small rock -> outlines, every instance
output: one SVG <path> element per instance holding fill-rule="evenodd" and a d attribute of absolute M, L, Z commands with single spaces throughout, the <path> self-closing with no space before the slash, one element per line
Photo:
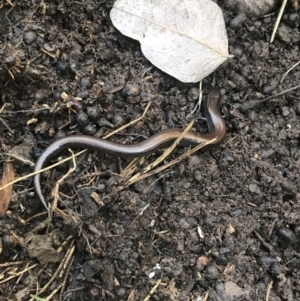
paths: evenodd
<path fill-rule="evenodd" d="M 193 100 L 197 100 L 199 97 L 199 89 L 195 87 L 191 87 L 193 88 L 189 89 L 188 94 L 189 97 Z"/>
<path fill-rule="evenodd" d="M 279 139 L 284 140 L 286 140 L 287 136 L 287 133 L 285 129 L 282 129 L 279 133 L 278 137 L 279 135 Z"/>
<path fill-rule="evenodd" d="M 266 158 L 272 156 L 275 152 L 275 150 L 273 149 L 267 149 L 269 150 L 265 150 L 261 153 L 261 157 L 263 158 Z"/>
<path fill-rule="evenodd" d="M 67 73 L 69 67 L 69 63 L 64 61 L 60 61 L 58 62 L 56 67 L 58 71 L 64 74 Z"/>
<path fill-rule="evenodd" d="M 88 98 L 89 96 L 89 92 L 86 90 L 82 91 L 77 94 L 77 97 L 83 99 L 84 100 Z"/>
<path fill-rule="evenodd" d="M 196 268 L 198 271 L 202 271 L 209 263 L 209 258 L 205 255 L 201 255 L 203 256 L 198 257 L 196 264 Z"/>
<path fill-rule="evenodd" d="M 212 264 L 211 264 L 207 266 L 206 271 L 207 277 L 208 277 L 212 279 L 216 279 L 218 278 L 220 273 L 219 272 L 217 268 Z"/>
<path fill-rule="evenodd" d="M 285 273 L 283 268 L 280 266 L 279 262 L 274 262 L 270 267 L 269 269 L 270 273 L 273 277 L 277 277 L 278 275 L 283 274 Z"/>
<path fill-rule="evenodd" d="M 242 212 L 243 211 L 239 208 L 237 208 L 235 209 L 231 211 L 230 211 L 229 215 L 232 217 L 234 217 L 240 215 Z"/>
<path fill-rule="evenodd" d="M 245 14 L 242 12 L 240 13 L 238 13 L 237 16 L 232 19 L 230 23 L 230 27 L 236 29 L 241 27 L 243 23 L 247 18 Z M 234 56 L 236 57 L 235 53 Z"/>
<path fill-rule="evenodd" d="M 97 130 L 94 124 L 88 123 L 85 127 L 84 125 L 83 131 L 82 129 L 83 134 L 92 136 L 95 135 L 96 131 L 97 133 Z"/>
<path fill-rule="evenodd" d="M 268 14 L 270 12 L 275 9 L 278 2 L 278 0 L 226 0 L 225 3 L 228 8 L 237 12 L 241 12 L 245 14 L 249 17 L 254 17 L 256 18 L 262 15 Z"/>
<path fill-rule="evenodd" d="M 180 219 L 179 223 L 181 228 L 183 229 L 187 229 L 191 226 L 190 225 L 186 220 L 182 218 L 183 219 Z"/>
<path fill-rule="evenodd" d="M 256 184 L 249 184 L 249 191 L 253 193 L 260 194 L 261 194 L 261 192 L 259 188 Z"/>
<path fill-rule="evenodd" d="M 77 123 L 81 126 L 85 126 L 89 123 L 89 119 L 87 114 L 83 111 L 79 111 L 76 117 Z"/>
<path fill-rule="evenodd" d="M 243 295 L 245 295 L 244 294 L 241 288 L 235 283 L 231 281 L 227 281 L 224 285 L 224 294 L 233 300 L 235 300 Z"/>
<path fill-rule="evenodd" d="M 24 35 L 24 39 L 25 43 L 29 45 L 33 43 L 36 39 L 37 38 L 37 34 L 36 33 L 32 31 L 27 31 L 29 32 L 25 32 Z"/>
<path fill-rule="evenodd" d="M 280 40 L 286 43 L 290 43 L 292 38 L 292 36 L 291 29 L 285 25 L 281 25 L 280 27 L 279 25 L 278 32 L 278 36 Z"/>
<path fill-rule="evenodd" d="M 289 109 L 285 106 L 283 107 L 282 108 L 282 115 L 286 117 L 287 116 L 290 114 Z"/>
<path fill-rule="evenodd" d="M 94 121 L 98 120 L 101 116 L 101 112 L 99 106 L 93 106 L 91 107 L 87 107 L 87 114 L 90 119 Z"/>
<path fill-rule="evenodd" d="M 90 77 L 85 77 L 81 79 L 81 86 L 84 88 L 90 88 L 92 85 Z"/>
<path fill-rule="evenodd" d="M 277 230 L 277 235 L 286 241 L 291 243 L 295 243 L 297 240 L 296 236 L 295 235 L 292 230 L 291 230 L 287 228 L 282 227 Z"/>
<path fill-rule="evenodd" d="M 123 125 L 125 120 L 123 116 L 121 114 L 118 113 L 114 114 L 114 115 L 112 119 L 112 123 L 115 125 L 119 126 Z"/>

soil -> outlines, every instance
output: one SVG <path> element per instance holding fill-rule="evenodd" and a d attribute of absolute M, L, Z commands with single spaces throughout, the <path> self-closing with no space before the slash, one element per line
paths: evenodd
<path fill-rule="evenodd" d="M 222 145 L 195 153 L 172 167 L 123 189 L 119 175 L 130 161 L 90 152 L 76 158 L 76 170 L 60 183 L 58 207 L 49 216 L 35 194 L 31 176 L 14 185 L 8 208 L 0 221 L 2 244 L 0 259 L 0 300 L 45 300 L 88 300 L 300 300 L 300 89 L 285 91 L 299 85 L 300 73 L 298 65 L 281 81 L 283 74 L 299 61 L 299 14 L 289 1 L 273 43 L 269 44 L 277 13 L 255 19 L 238 17 L 224 6 L 223 1 L 216 1 L 223 9 L 229 40 L 229 53 L 235 56 L 202 81 L 204 98 L 214 86 L 220 88 L 223 114 L 228 131 Z M 45 148 L 56 138 L 77 133 L 101 137 L 141 116 L 150 100 L 151 105 L 144 118 L 108 139 L 125 144 L 137 142 L 164 129 L 176 126 L 185 129 L 199 93 L 198 84 L 183 84 L 153 66 L 142 54 L 139 43 L 124 36 L 113 27 L 109 15 L 113 0 L 51 1 L 0 1 L 0 143 L 1 153 L 0 176 L 8 165 L 15 178 L 28 175 L 33 169 L 33 164 Z M 48 202 L 54 202 L 50 192 L 72 165 L 67 163 L 42 174 L 42 188 Z M 186 152 L 188 148 L 178 147 L 163 163 L 167 163 Z M 202 115 L 197 112 L 195 129 L 206 131 Z M 136 173 L 159 156 L 154 154 L 139 165 L 135 163 Z"/>

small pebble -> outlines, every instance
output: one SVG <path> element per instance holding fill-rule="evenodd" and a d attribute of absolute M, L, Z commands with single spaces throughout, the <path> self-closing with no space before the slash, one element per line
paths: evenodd
<path fill-rule="evenodd" d="M 284 190 L 289 193 L 296 194 L 297 192 L 297 188 L 292 182 L 288 180 L 284 180 L 281 184 L 281 185 L 283 189 Z"/>
<path fill-rule="evenodd" d="M 280 25 L 277 32 L 278 32 L 278 36 L 281 41 L 285 43 L 287 43 L 291 42 L 292 37 L 291 28 L 287 27 L 289 26 L 284 25 Z"/>
<path fill-rule="evenodd" d="M 295 235 L 292 230 L 291 230 L 287 228 L 282 228 L 284 227 L 277 229 L 277 235 L 286 241 L 291 243 L 295 243 L 297 240 L 296 236 Z"/>
<path fill-rule="evenodd" d="M 215 286 L 216 291 L 219 292 L 223 292 L 225 288 L 224 285 L 224 283 L 222 282 L 217 282 Z"/>
<path fill-rule="evenodd" d="M 52 96 L 54 101 L 57 101 L 62 100 L 61 95 L 62 94 L 56 91 L 54 92 L 53 92 Z"/>
<path fill-rule="evenodd" d="M 299 25 L 299 17 L 298 13 L 291 13 L 290 15 L 289 13 L 287 20 L 288 24 L 292 26 L 293 27 L 298 27 Z"/>
<path fill-rule="evenodd" d="M 191 226 L 190 225 L 186 220 L 182 218 L 183 219 L 180 219 L 179 223 L 181 228 L 183 229 L 187 229 Z"/>
<path fill-rule="evenodd" d="M 107 94 L 106 96 L 106 100 L 111 103 L 113 103 L 115 99 L 115 98 L 114 94 Z"/>
<path fill-rule="evenodd" d="M 52 43 L 46 43 L 43 45 L 46 51 L 50 52 L 54 52 L 56 49 L 56 45 Z"/>
<path fill-rule="evenodd" d="M 92 287 L 89 291 L 89 295 L 90 295 L 92 299 L 99 296 L 100 292 L 100 290 L 96 287 Z"/>
<path fill-rule="evenodd" d="M 12 56 L 7 56 L 5 59 L 5 65 L 6 63 L 7 67 L 11 67 L 15 65 L 16 61 L 14 57 Z"/>
<path fill-rule="evenodd" d="M 112 119 L 112 123 L 115 125 L 116 125 L 120 126 L 124 124 L 125 119 L 124 118 L 121 114 L 117 113 L 115 114 L 114 115 Z"/>
<path fill-rule="evenodd" d="M 268 267 L 275 262 L 276 262 L 278 261 L 274 258 L 269 256 L 261 256 L 257 258 L 258 264 L 259 264 L 264 267 Z"/>
<path fill-rule="evenodd" d="M 256 184 L 249 184 L 249 191 L 253 193 L 260 194 L 261 194 L 261 192 L 259 188 Z"/>
<path fill-rule="evenodd" d="M 218 270 L 213 264 L 209 264 L 206 268 L 206 273 L 207 277 L 208 277 L 212 279 L 216 279 L 218 278 L 220 274 Z"/>
<path fill-rule="evenodd" d="M 272 264 L 271 265 L 269 269 L 270 273 L 273 277 L 276 277 L 281 274 L 284 274 L 284 269 L 280 266 L 279 262 L 275 262 Z"/>
<path fill-rule="evenodd" d="M 243 52 L 242 48 L 238 47 L 234 49 L 232 54 L 233 54 L 235 58 L 240 58 L 242 56 Z"/>
<path fill-rule="evenodd" d="M 92 86 L 91 79 L 90 77 L 85 77 L 81 79 L 81 85 L 83 88 L 87 88 L 87 89 L 91 87 Z"/>
<path fill-rule="evenodd" d="M 220 247 L 219 252 L 221 255 L 224 254 L 231 252 L 230 248 L 226 247 L 222 247 L 224 248 L 221 248 Z"/>
<path fill-rule="evenodd" d="M 82 131 L 83 133 L 84 134 L 92 136 L 95 135 L 96 131 L 97 133 L 97 130 L 94 124 L 89 123 L 88 125 L 87 123 L 86 127 L 85 125 Z"/>
<path fill-rule="evenodd" d="M 24 39 L 25 43 L 29 45 L 33 43 L 36 39 L 37 38 L 37 34 L 35 32 L 31 31 L 28 31 L 24 33 Z"/>
<path fill-rule="evenodd" d="M 101 112 L 99 106 L 95 105 L 97 106 L 87 107 L 86 111 L 88 116 L 90 120 L 96 121 L 97 120 L 101 117 Z"/>
<path fill-rule="evenodd" d="M 262 158 L 266 158 L 272 156 L 275 152 L 275 150 L 273 149 L 266 149 L 268 150 L 264 150 L 261 154 L 261 156 Z"/>
<path fill-rule="evenodd" d="M 77 98 L 78 97 L 84 100 L 88 98 L 89 96 L 89 92 L 86 90 L 80 92 L 77 94 Z"/>
<path fill-rule="evenodd" d="M 242 0 L 236 1 L 238 0 L 225 0 L 225 4 L 227 8 L 238 13 L 241 12 L 245 14 L 249 17 L 253 17 L 257 18 L 260 16 L 268 14 L 270 12 L 275 9 L 278 2 L 278 0 Z"/>
<path fill-rule="evenodd" d="M 127 86 L 127 96 L 131 97 L 132 96 L 136 96 L 140 95 L 141 91 L 141 89 L 139 85 L 135 84 L 130 84 L 128 85 Z"/>
<path fill-rule="evenodd" d="M 254 122 L 257 121 L 258 117 L 258 115 L 255 111 L 251 111 L 249 114 L 249 116 L 250 120 Z"/>
<path fill-rule="evenodd" d="M 233 163 L 235 161 L 233 157 L 233 156 L 230 155 L 228 151 L 224 151 L 223 155 L 225 160 L 230 163 Z"/>
<path fill-rule="evenodd" d="M 229 215 L 232 217 L 239 216 L 242 212 L 243 211 L 239 208 L 237 208 L 235 209 L 231 211 L 230 211 Z"/>
<path fill-rule="evenodd" d="M 56 140 L 67 136 L 67 133 L 66 132 L 62 130 L 58 130 L 55 134 L 54 136 L 54 140 Z"/>
<path fill-rule="evenodd" d="M 89 119 L 87 114 L 83 111 L 79 111 L 76 117 L 77 123 L 81 126 L 83 127 L 84 126 L 88 124 L 89 123 Z"/>
<path fill-rule="evenodd" d="M 245 14 L 241 12 L 242 13 L 239 13 L 232 19 L 230 23 L 230 27 L 234 29 L 241 28 L 242 26 L 242 25 L 247 18 Z"/>
<path fill-rule="evenodd" d="M 76 74 L 78 71 L 79 70 L 81 69 L 81 64 L 77 61 L 73 59 L 70 59 L 70 61 L 69 70 L 74 74 Z"/>
<path fill-rule="evenodd" d="M 195 169 L 194 176 L 197 181 L 198 183 L 199 181 L 199 183 L 203 181 L 201 180 L 203 180 L 201 171 L 197 169 L 196 171 Z"/>
<path fill-rule="evenodd" d="M 121 288 L 117 289 L 117 295 L 120 297 L 124 297 L 126 294 L 126 290 L 124 288 Z"/>
<path fill-rule="evenodd" d="M 209 263 L 209 258 L 205 255 L 203 255 L 197 258 L 196 267 L 197 270 L 200 271 L 204 270 L 204 269 Z"/>
<path fill-rule="evenodd" d="M 287 136 L 287 133 L 285 129 L 282 129 L 279 133 L 278 137 L 280 138 L 278 139 L 285 140 L 286 140 Z"/>
<path fill-rule="evenodd" d="M 190 90 L 189 88 L 188 95 L 191 99 L 195 101 L 196 100 L 198 100 L 199 96 L 199 89 L 195 87 L 192 87 Z"/>
<path fill-rule="evenodd" d="M 59 72 L 63 74 L 67 73 L 69 67 L 69 63 L 64 61 L 60 61 L 58 62 L 56 67 Z"/>
<path fill-rule="evenodd" d="M 286 117 L 287 116 L 290 114 L 288 107 L 284 106 L 283 108 L 282 106 L 282 115 Z"/>
<path fill-rule="evenodd" d="M 107 120 L 105 118 L 101 118 L 98 122 L 97 120 L 97 123 L 100 127 L 105 126 L 110 127 L 108 128 L 113 128 L 115 127 L 113 123 L 111 123 Z"/>

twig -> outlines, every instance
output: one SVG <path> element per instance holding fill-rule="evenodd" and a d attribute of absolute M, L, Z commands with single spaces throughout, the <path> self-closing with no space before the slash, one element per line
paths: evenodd
<path fill-rule="evenodd" d="M 14 274 L 14 275 L 4 279 L 5 280 L 0 281 L 0 284 L 2 284 L 18 276 L 19 276 L 32 269 L 36 266 L 38 265 L 36 264 L 33 265 L 33 266 L 26 268 L 26 269 Z"/>
<path fill-rule="evenodd" d="M 121 127 L 110 133 L 102 138 L 102 139 L 106 139 L 111 136 L 120 131 L 135 123 L 144 118 L 152 102 L 150 101 L 147 105 L 142 115 L 136 119 Z"/>
<path fill-rule="evenodd" d="M 66 266 L 69 260 L 71 259 L 75 249 L 73 242 L 71 246 L 68 250 L 66 255 L 65 256 L 57 269 L 50 279 L 38 293 L 39 295 L 46 291 L 46 289 L 54 282 L 52 281 L 58 280 L 58 277 L 57 277 L 61 270 L 63 270 Z M 32 298 L 28 301 L 34 301 L 34 298 Z"/>
<path fill-rule="evenodd" d="M 274 250 L 273 246 L 267 243 L 259 233 L 255 230 L 254 231 L 254 232 L 258 239 L 262 244 L 263 246 L 267 248 L 270 252 L 273 252 Z"/>
<path fill-rule="evenodd" d="M 271 281 L 268 286 L 266 294 L 266 301 L 269 301 L 270 290 L 271 290 L 273 283 L 273 281 Z"/>
<path fill-rule="evenodd" d="M 139 181 L 139 177 L 149 171 L 155 167 L 167 157 L 176 147 L 180 142 L 182 139 L 191 128 L 193 124 L 193 120 L 187 127 L 173 143 L 170 147 L 166 149 L 162 155 L 158 157 L 155 161 L 147 166 L 143 171 L 138 173 L 132 177 L 129 181 L 133 181 L 136 182 L 136 180 Z"/>
<path fill-rule="evenodd" d="M 200 144 L 186 152 L 177 158 L 173 160 L 167 164 L 160 167 L 154 170 L 149 172 L 146 174 L 139 174 L 139 176 L 138 178 L 134 177 L 134 179 L 129 179 L 125 184 L 125 185 L 120 187 L 119 190 L 123 190 L 122 189 L 131 185 L 141 180 L 153 175 L 174 165 L 180 162 L 195 152 L 208 145 L 211 144 L 219 138 L 217 137 L 211 140 L 206 143 Z"/>
<path fill-rule="evenodd" d="M 274 98 L 285 94 L 292 91 L 300 88 L 300 84 L 298 85 L 280 92 L 276 94 L 270 96 L 266 98 L 259 100 L 255 100 L 249 101 L 243 104 L 239 105 L 238 104 L 235 108 L 240 110 L 243 112 L 244 112 L 262 103 Z"/>
<path fill-rule="evenodd" d="M 186 117 L 188 117 L 192 115 L 199 109 L 200 109 L 202 101 L 202 97 L 203 93 L 202 88 L 202 81 L 200 81 L 199 86 L 199 96 L 198 101 L 195 106 L 191 113 Z"/>
<path fill-rule="evenodd" d="M 270 41 L 271 44 L 274 40 L 274 38 L 276 33 L 281 19 L 286 5 L 287 4 L 287 0 L 283 0 L 278 16 L 276 20 L 274 28 L 272 34 Z"/>
<path fill-rule="evenodd" d="M 160 283 L 161 283 L 161 279 L 159 279 L 154 286 L 150 291 L 146 297 L 143 301 L 149 301 L 151 297 L 156 290 Z"/>
<path fill-rule="evenodd" d="M 7 129 L 11 134 L 14 134 L 14 132 L 5 121 L 4 119 L 0 117 L 0 121 Z"/>
<path fill-rule="evenodd" d="M 52 165 L 37 171 L 26 175 L 22 177 L 18 178 L 11 182 L 6 184 L 7 185 L 1 186 L 0 185 L 0 190 L 2 190 L 8 186 L 12 185 L 13 184 L 17 183 L 28 178 L 40 173 L 51 169 L 59 165 L 72 159 L 73 159 L 73 156 L 71 156 L 53 164 Z M 86 151 L 87 150 L 83 150 L 73 155 L 76 157 L 80 155 Z"/>
<path fill-rule="evenodd" d="M 52 206 L 52 210 L 56 212 L 63 218 L 67 218 L 67 215 L 64 213 L 59 209 L 58 209 L 57 205 L 59 197 L 59 188 L 61 184 L 76 168 L 77 166 L 75 158 L 75 156 L 72 150 L 69 149 L 72 155 L 73 165 L 73 167 L 69 169 L 67 173 L 60 178 L 57 182 L 51 193 L 51 194 L 54 198 L 54 200 Z"/>
<path fill-rule="evenodd" d="M 299 61 L 291 67 L 288 71 L 283 74 L 285 75 L 283 75 L 281 80 L 280 81 L 281 84 L 283 81 L 290 71 L 291 71 L 300 64 L 300 61 Z"/>

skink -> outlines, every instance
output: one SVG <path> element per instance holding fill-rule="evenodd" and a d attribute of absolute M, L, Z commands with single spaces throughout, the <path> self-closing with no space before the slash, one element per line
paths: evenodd
<path fill-rule="evenodd" d="M 71 148 L 83 148 L 92 149 L 103 153 L 125 158 L 141 157 L 154 152 L 159 149 L 165 148 L 171 145 L 178 137 L 181 133 L 179 129 L 169 129 L 160 132 L 139 143 L 129 145 L 125 145 L 89 136 L 81 135 L 76 135 L 60 138 L 48 146 L 38 159 L 35 166 L 35 171 L 42 169 L 46 162 L 64 150 Z M 217 145 L 223 140 L 226 134 L 226 125 L 219 111 L 219 103 L 220 93 L 218 89 L 215 89 L 210 92 L 204 105 L 204 109 L 209 131 L 206 133 L 198 133 L 194 131 L 189 131 L 185 137 L 181 140 L 180 145 L 183 146 L 192 146 L 208 142 L 213 139 L 216 139 L 209 145 Z M 34 184 L 36 192 L 40 200 L 46 209 L 48 209 L 45 199 L 42 193 L 40 181 L 40 173 L 34 176 Z"/>

